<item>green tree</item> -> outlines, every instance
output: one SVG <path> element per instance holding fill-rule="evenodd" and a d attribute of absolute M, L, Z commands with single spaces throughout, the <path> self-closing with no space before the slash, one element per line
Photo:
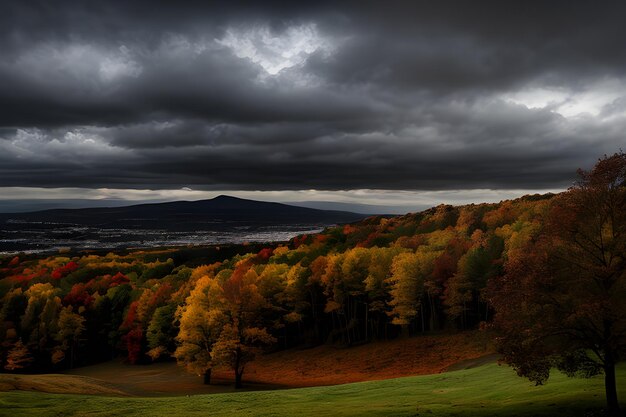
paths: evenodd
<path fill-rule="evenodd" d="M 28 301 L 21 288 L 15 288 L 8 291 L 0 300 L 0 342 L 10 342 L 12 338 L 8 337 L 8 333 L 10 330 L 14 332 L 21 321 L 20 317 L 24 314 Z"/>
<path fill-rule="evenodd" d="M 474 323 L 482 318 L 485 322 L 488 318 L 488 308 L 482 291 L 491 279 L 501 275 L 501 265 L 499 261 L 504 245 L 503 238 L 477 230 L 472 235 L 472 246 L 459 260 L 456 272 L 448 281 L 445 293 L 445 302 L 448 307 L 448 314 L 453 318 L 461 318 L 462 327 L 465 328 L 472 323 L 468 317 L 473 313 Z M 485 310 L 481 315 L 481 307 Z"/>
<path fill-rule="evenodd" d="M 168 304 L 158 308 L 154 312 L 149 324 L 146 337 L 150 350 L 147 354 L 154 360 L 163 355 L 169 355 L 174 351 L 175 341 L 177 334 L 177 329 L 174 323 L 177 306 L 174 304 Z"/>

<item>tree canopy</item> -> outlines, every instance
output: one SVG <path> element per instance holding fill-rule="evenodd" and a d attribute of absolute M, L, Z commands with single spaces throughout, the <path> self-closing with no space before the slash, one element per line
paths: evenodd
<path fill-rule="evenodd" d="M 607 402 L 607 407 L 611 415 L 620 415 L 615 379 L 615 365 L 626 351 L 626 232 L 626 154 L 619 153 L 602 158 L 590 172 L 580 171 L 580 180 L 566 192 L 555 198 L 540 232 L 533 238 L 523 238 L 522 250 L 509 252 L 505 275 L 491 282 L 491 300 L 497 312 L 495 324 L 501 332 L 499 347 L 506 360 L 521 374 L 540 384 L 547 380 L 551 368 L 555 366 L 570 375 L 592 376 L 604 371 Z"/>

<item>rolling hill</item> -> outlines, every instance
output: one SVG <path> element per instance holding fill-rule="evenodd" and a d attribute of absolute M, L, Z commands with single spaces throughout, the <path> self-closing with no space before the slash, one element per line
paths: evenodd
<path fill-rule="evenodd" d="M 23 213 L 10 213 L 0 214 L 0 222 L 7 223 L 33 222 L 54 224 L 68 224 L 106 228 L 158 228 L 172 230 L 194 230 L 199 228 L 216 230 L 244 225 L 255 226 L 303 224 L 310 225 L 327 225 L 352 222 L 362 219 L 367 215 L 343 211 L 314 209 L 305 207 L 298 207 L 285 204 L 250 200 L 222 195 L 212 199 L 195 201 L 180 201 L 163 203 L 143 204 L 120 207 L 87 208 L 79 209 L 55 209 Z"/>
<path fill-rule="evenodd" d="M 101 416 L 170 416 L 174 414 L 189 416 L 363 416 L 442 416 L 484 417 L 493 416 L 509 417 L 518 416 L 602 416 L 603 396 L 602 376 L 597 376 L 590 380 L 569 378 L 557 372 L 545 386 L 536 386 L 516 376 L 510 368 L 491 363 L 479 367 L 433 375 L 417 376 L 322 387 L 170 397 L 123 397 L 102 393 L 98 395 L 76 395 L 21 391 L 3 392 L 0 398 L 0 409 L 15 417 L 74 416 L 96 415 Z M 626 378 L 626 369 L 622 366 L 617 369 L 620 383 Z M 620 394 L 624 395 L 623 384 L 620 384 Z"/>

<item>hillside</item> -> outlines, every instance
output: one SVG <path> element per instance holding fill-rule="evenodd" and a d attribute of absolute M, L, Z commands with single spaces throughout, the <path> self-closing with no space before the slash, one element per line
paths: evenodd
<path fill-rule="evenodd" d="M 182 328 L 209 309 L 195 310 L 195 305 L 213 305 L 220 316 L 229 317 L 231 308 L 245 308 L 251 320 L 244 325 L 263 333 L 270 350 L 321 345 L 352 346 L 375 340 L 391 340 L 401 335 L 414 335 L 444 330 L 471 329 L 494 315 L 482 294 L 490 280 L 499 277 L 510 254 L 526 243 L 540 229 L 543 214 L 549 207 L 552 196 L 532 196 L 502 203 L 461 206 L 441 206 L 421 212 L 391 218 L 373 217 L 351 224 L 328 228 L 319 234 L 298 236 L 285 245 L 271 246 L 249 253 L 251 246 L 191 250 L 178 249 L 125 252 L 121 254 L 36 257 L 7 257 L 0 261 L 0 294 L 5 305 L 14 307 L 1 310 L 2 333 L 10 347 L 19 335 L 29 346 L 37 335 L 36 328 L 56 329 L 62 310 L 68 310 L 76 320 L 84 320 L 83 338 L 73 353 L 77 365 L 110 359 L 112 353 L 126 355 L 131 362 L 150 362 L 150 357 L 169 356 L 178 351 L 182 356 L 181 341 L 176 339 Z M 46 340 L 47 350 L 36 349 L 34 366 L 42 370 L 51 367 L 51 354 L 60 346 L 64 365 L 69 366 L 67 342 L 56 342 L 52 334 Z M 26 307 L 42 309 L 47 304 L 56 306 L 51 314 L 23 319 Z M 227 210 L 237 201 L 221 198 L 216 204 Z M 194 257 L 213 259 L 206 265 L 200 265 Z M 255 301 L 242 301 L 244 294 L 253 294 Z M 220 289 L 219 293 L 208 291 L 215 284 Z M 188 337 L 196 337 L 192 328 Z"/>
<path fill-rule="evenodd" d="M 450 368 L 461 369 L 496 360 L 489 335 L 473 331 L 456 334 L 443 334 L 376 342 L 349 348 L 325 345 L 304 349 L 291 349 L 264 355 L 248 365 L 244 389 L 251 390 L 333 385 L 372 380 L 388 379 L 403 376 L 437 374 Z M 138 395 L 176 395 L 232 392 L 232 372 L 226 366 L 214 369 L 211 385 L 200 384 L 201 377 L 185 372 L 184 368 L 172 362 L 163 362 L 142 366 L 135 366 L 117 360 L 67 371 L 67 376 L 80 376 L 102 381 L 127 393 Z M 69 386 L 65 393 L 76 393 Z M 40 389 L 34 389 L 45 392 L 59 392 Z"/>
<path fill-rule="evenodd" d="M 291 349 L 264 355 L 249 365 L 244 390 L 260 390 L 343 384 L 354 382 L 395 378 L 403 376 L 436 374 L 451 369 L 462 369 L 493 362 L 497 359 L 488 335 L 474 331 L 457 334 L 444 334 L 377 342 L 361 345 L 350 349 L 325 345 L 304 349 Z M 215 368 L 211 385 L 199 384 L 201 378 L 188 372 L 182 367 L 173 362 L 161 362 L 142 366 L 132 365 L 117 359 L 99 364 L 69 370 L 61 374 L 29 375 L 0 374 L 0 391 L 19 390 L 75 394 L 157 396 L 220 393 L 233 391 L 232 374 L 227 367 Z"/>

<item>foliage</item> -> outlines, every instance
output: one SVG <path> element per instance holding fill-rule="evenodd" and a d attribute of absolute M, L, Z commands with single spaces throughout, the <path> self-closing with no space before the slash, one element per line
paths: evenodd
<path fill-rule="evenodd" d="M 213 307 L 216 292 L 220 291 L 219 284 L 214 277 L 204 276 L 197 281 L 195 287 L 187 298 L 184 305 L 179 308 L 176 314 L 180 323 L 179 332 L 176 338 L 179 343 L 178 347 L 174 353 L 175 358 L 190 371 L 202 375 L 206 374 L 213 366 L 211 355 L 213 347 L 219 336 L 226 319 L 221 311 Z"/>
<path fill-rule="evenodd" d="M 55 339 L 59 344 L 56 355 L 53 354 L 53 363 L 59 363 L 64 357 L 66 351 L 70 350 L 70 367 L 73 367 L 74 361 L 74 352 L 80 340 L 81 335 L 85 329 L 85 318 L 78 314 L 73 312 L 73 306 L 68 306 L 61 309 L 59 316 L 57 325 L 58 329 Z"/>
<path fill-rule="evenodd" d="M 259 290 L 260 278 L 254 270 L 249 268 L 248 260 L 242 260 L 237 266 L 229 278 L 221 282 L 213 300 L 212 311 L 216 314 L 220 314 L 224 321 L 217 339 L 211 349 L 211 360 L 217 363 L 225 364 L 232 368 L 235 374 L 235 385 L 238 389 L 242 384 L 242 377 L 246 364 L 252 360 L 261 348 L 273 344 L 276 340 L 263 325 L 263 310 L 268 307 L 268 303 Z"/>
<path fill-rule="evenodd" d="M 21 340 L 18 340 L 8 352 L 4 369 L 9 371 L 13 371 L 27 367 L 31 363 L 33 359 L 27 347 L 23 344 Z"/>
<path fill-rule="evenodd" d="M 566 192 L 555 198 L 543 228 L 531 239 L 523 238 L 522 250 L 509 252 L 505 276 L 491 281 L 491 300 L 497 312 L 496 325 L 501 332 L 500 348 L 505 360 L 521 374 L 540 384 L 548 378 L 550 369 L 554 365 L 572 375 L 591 376 L 603 370 L 605 377 L 607 405 L 611 415 L 620 415 L 615 383 L 615 365 L 626 351 L 626 274 L 626 154 L 620 153 L 602 158 L 591 172 L 580 171 L 581 180 Z"/>
<path fill-rule="evenodd" d="M 237 375 L 242 373 L 246 363 L 262 350 L 328 343 L 351 345 L 400 335 L 459 328 L 474 328 L 493 317 L 493 310 L 485 296 L 485 287 L 503 274 L 503 266 L 521 252 L 545 222 L 545 214 L 555 199 L 530 197 L 498 203 L 456 207 L 444 205 L 419 213 L 393 217 L 375 216 L 353 224 L 328 228 L 317 235 L 297 237 L 282 245 L 166 249 L 99 254 L 82 254 L 41 257 L 24 255 L 0 258 L 0 347 L 3 357 L 16 340 L 22 339 L 34 357 L 30 370 L 49 370 L 72 366 L 71 360 L 61 360 L 68 352 L 80 366 L 124 354 L 130 363 L 174 357 L 195 374 L 206 374 L 217 362 L 230 365 Z M 55 337 L 69 312 L 83 327 L 78 338 L 69 335 L 65 342 Z"/>

